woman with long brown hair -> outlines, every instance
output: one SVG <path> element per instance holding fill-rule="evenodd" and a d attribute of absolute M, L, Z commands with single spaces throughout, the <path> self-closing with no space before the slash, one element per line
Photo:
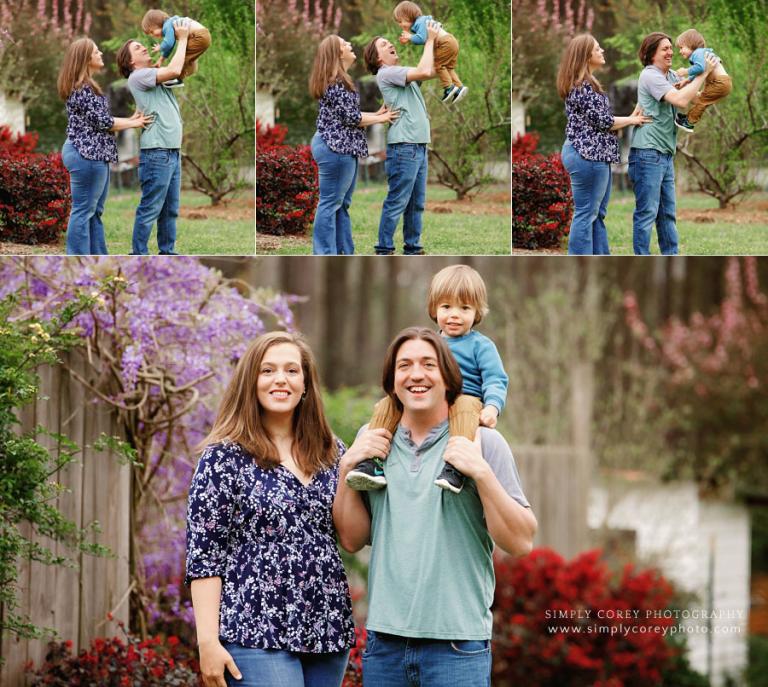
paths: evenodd
<path fill-rule="evenodd" d="M 319 101 L 317 129 L 311 143 L 312 154 L 318 166 L 320 197 L 313 225 L 313 254 L 353 254 L 354 250 L 349 209 L 357 175 L 358 159 L 368 157 L 368 150 L 364 127 L 377 123 L 393 122 L 399 115 L 383 106 L 375 113 L 360 112 L 360 98 L 348 70 L 356 59 L 351 44 L 338 36 L 332 35 L 325 38 L 319 45 L 309 83 L 310 94 Z"/>
<path fill-rule="evenodd" d="M 597 255 L 610 254 L 605 220 L 611 188 L 611 163 L 620 163 L 619 143 L 615 131 L 631 125 L 640 126 L 651 121 L 637 106 L 630 116 L 614 117 L 607 95 L 593 73 L 605 64 L 604 51 L 594 37 L 586 33 L 573 37 L 566 48 L 560 63 L 557 79 L 558 94 L 564 100 L 567 119 L 566 138 L 562 150 L 562 161 L 570 176 L 574 207 L 574 213 L 570 229 L 568 247 L 568 254 Z"/>
<path fill-rule="evenodd" d="M 117 148 L 113 133 L 122 129 L 142 127 L 150 123 L 152 119 L 137 111 L 130 119 L 111 116 L 107 99 L 92 75 L 104 66 L 101 52 L 93 41 L 87 38 L 76 39 L 68 48 L 59 73 L 57 87 L 59 96 L 65 101 L 68 119 L 66 140 L 62 149 L 62 160 L 70 174 L 71 208 L 66 237 L 66 254 L 108 254 L 101 217 L 109 188 L 109 164 L 117 161 Z"/>
<path fill-rule="evenodd" d="M 260 336 L 242 356 L 226 391 L 190 487 L 187 527 L 186 580 L 191 586 L 203 678 L 206 687 L 271 687 L 280 683 L 297 687 L 332 687 L 342 682 L 354 636 L 349 588 L 336 543 L 331 509 L 339 476 L 339 459 L 345 448 L 333 435 L 324 416 L 315 361 L 304 339 L 296 334 L 277 332 Z"/>

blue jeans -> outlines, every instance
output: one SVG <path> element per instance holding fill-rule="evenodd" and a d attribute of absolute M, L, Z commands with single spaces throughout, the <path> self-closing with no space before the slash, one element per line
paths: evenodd
<path fill-rule="evenodd" d="M 313 227 L 313 255 L 350 255 L 354 253 L 354 247 L 349 209 L 357 175 L 358 159 L 353 155 L 344 155 L 336 153 L 329 148 L 319 133 L 315 133 L 311 142 L 312 155 L 318 165 L 320 197 L 315 216 Z"/>
<path fill-rule="evenodd" d="M 349 651 L 316 654 L 251 648 L 231 643 L 224 643 L 224 647 L 231 655 L 242 675 L 242 680 L 235 680 L 227 670 L 225 674 L 228 686 L 235 687 L 337 687 L 341 685 L 348 662 Z"/>
<path fill-rule="evenodd" d="M 174 255 L 176 235 L 176 220 L 179 210 L 181 182 L 181 164 L 180 151 L 176 149 L 152 148 L 140 150 L 139 177 L 142 194 L 141 199 L 136 211 L 132 242 L 132 255 L 148 255 L 148 243 L 153 224 L 157 221 L 157 238 L 158 248 L 161 255 Z"/>
<path fill-rule="evenodd" d="M 383 205 L 379 228 L 378 243 L 375 247 L 376 254 L 393 254 L 395 249 L 393 239 L 400 217 L 403 215 L 404 254 L 418 254 L 424 252 L 420 242 L 422 230 L 422 217 L 425 205 L 428 164 L 426 144 L 399 143 L 387 146 L 385 169 L 388 181 L 388 193 Z"/>
<path fill-rule="evenodd" d="M 491 653 L 489 640 L 454 640 L 412 639 L 385 634 L 368 630 L 366 648 L 362 658 L 364 687 L 445 687 L 450 684 L 465 687 L 491 687 Z"/>
<path fill-rule="evenodd" d="M 574 202 L 574 213 L 569 233 L 568 248 L 568 255 L 610 255 L 605 219 L 611 190 L 611 168 L 608 162 L 585 160 L 567 139 L 563 146 L 561 155 L 563 164 L 570 175 L 572 193 Z"/>
<path fill-rule="evenodd" d="M 66 255 L 107 255 L 107 251 L 102 216 L 109 188 L 109 162 L 84 159 L 68 139 L 62 149 L 62 160 L 70 175 L 71 207 L 66 236 Z"/>
<path fill-rule="evenodd" d="M 678 235 L 676 227 L 676 209 L 674 167 L 674 155 L 662 153 L 656 150 L 631 148 L 629 158 L 629 177 L 633 184 L 636 203 L 633 219 L 633 246 L 635 255 L 649 255 L 652 229 L 655 221 L 657 231 L 659 248 L 662 255 L 676 255 L 678 251 Z"/>

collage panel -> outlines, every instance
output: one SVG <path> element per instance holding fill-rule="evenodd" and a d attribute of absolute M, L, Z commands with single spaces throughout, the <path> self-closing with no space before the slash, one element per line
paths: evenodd
<path fill-rule="evenodd" d="M 765 460 L 768 261 L 756 258 L 562 260 L 540 257 L 248 258 L 0 257 L 0 402 L 2 625 L 1 684 L 113 684 L 102 677 L 137 678 L 140 685 L 199 685 L 198 669 L 234 684 L 276 675 L 298 685 L 515 685 L 593 684 L 607 676 L 620 685 L 762 685 L 768 519 Z M 401 662 L 430 679 L 409 680 Z"/>
<path fill-rule="evenodd" d="M 257 253 L 268 255 L 393 255 L 510 255 L 510 6 L 506 0 L 491 0 L 425 3 L 338 0 L 315 2 L 301 0 L 287 3 L 257 2 L 257 176 L 256 199 Z"/>
<path fill-rule="evenodd" d="M 2 0 L 0 6 L 0 252 L 6 254 L 135 255 L 162 254 L 254 254 L 254 187 L 255 11 L 252 3 L 239 0 L 192 0 L 159 8 L 150 2 L 105 0 Z"/>
<path fill-rule="evenodd" d="M 768 131 L 764 114 L 768 99 L 768 87 L 755 65 L 768 61 L 768 7 L 763 0 L 725 2 L 639 1 L 627 6 L 619 2 L 513 0 L 513 117 L 513 254 L 538 253 L 589 255 L 765 255 L 768 251 Z"/>

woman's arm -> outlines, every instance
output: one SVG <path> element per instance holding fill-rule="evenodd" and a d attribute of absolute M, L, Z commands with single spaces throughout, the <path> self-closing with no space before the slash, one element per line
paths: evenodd
<path fill-rule="evenodd" d="M 109 131 L 115 132 L 126 129 L 144 127 L 152 123 L 153 117 L 145 115 L 142 113 L 137 111 L 130 118 L 117 117 L 113 117 L 113 125 Z"/>
<path fill-rule="evenodd" d="M 361 112 L 361 118 L 358 127 L 366 127 L 378 123 L 393 123 L 399 116 L 399 111 L 393 110 L 389 110 L 387 106 L 383 105 L 376 113 L 365 112 Z"/>
<path fill-rule="evenodd" d="M 614 122 L 611 131 L 615 131 L 631 125 L 636 126 L 641 126 L 646 123 L 650 123 L 654 120 L 644 114 L 638 103 L 630 116 L 614 117 Z"/>
<path fill-rule="evenodd" d="M 241 679 L 241 675 L 231 655 L 224 649 L 219 640 L 219 617 L 222 583 L 220 576 L 193 580 L 191 584 L 191 591 L 200 657 L 200 667 L 205 687 L 227 687 L 224 675 L 226 669 L 237 679 Z"/>

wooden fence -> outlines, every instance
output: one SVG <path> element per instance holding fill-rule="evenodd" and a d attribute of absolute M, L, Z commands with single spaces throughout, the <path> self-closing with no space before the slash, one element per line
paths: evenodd
<path fill-rule="evenodd" d="M 72 379 L 63 366 L 41 368 L 40 392 L 37 401 L 24 409 L 21 419 L 24 432 L 38 425 L 67 436 L 84 449 L 77 459 L 53 478 L 68 489 L 58 497 L 58 507 L 65 516 L 81 527 L 98 520 L 102 530 L 96 541 L 111 548 L 113 556 L 104 558 L 76 555 L 76 568 L 67 568 L 26 562 L 21 565 L 19 583 L 21 592 L 18 613 L 27 616 L 37 625 L 55 629 L 60 639 L 72 641 L 75 654 L 97 636 L 111 636 L 120 632 L 115 622 L 106 621 L 107 613 L 112 612 L 116 621 L 128 619 L 130 500 L 131 473 L 128 466 L 120 464 L 117 456 L 110 452 L 93 450 L 92 444 L 102 433 L 119 436 L 119 428 L 107 408 L 92 401 L 81 384 Z M 31 661 L 38 667 L 45 658 L 47 640 L 21 640 L 3 636 L 0 651 L 4 663 L 0 669 L 0 686 L 19 687 L 26 684 L 24 666 Z M 85 360 L 74 354 L 66 359 L 80 375 L 87 377 Z M 51 549 L 61 555 L 72 554 L 64 546 L 52 544 Z M 41 437 L 40 442 L 55 449 L 56 441 Z"/>

